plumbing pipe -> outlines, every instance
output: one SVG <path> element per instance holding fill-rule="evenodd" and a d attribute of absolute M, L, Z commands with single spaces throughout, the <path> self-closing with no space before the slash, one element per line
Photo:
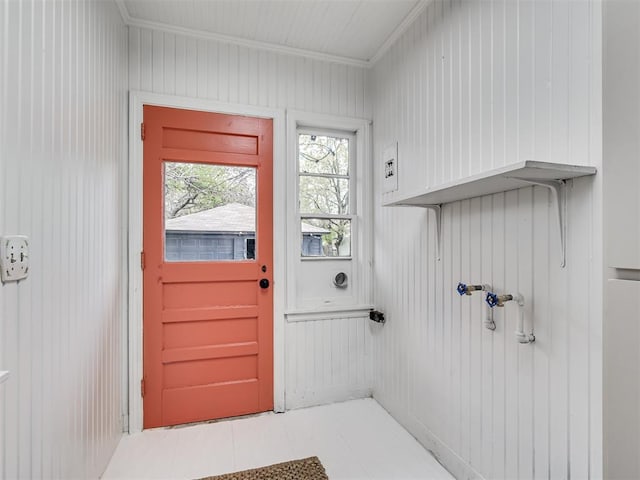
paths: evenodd
<path fill-rule="evenodd" d="M 511 301 L 515 298 L 510 294 L 498 295 L 492 292 L 488 292 L 485 298 L 485 301 L 490 308 L 499 307 L 504 307 L 504 303 L 510 301 Z"/>
<path fill-rule="evenodd" d="M 467 295 L 471 296 L 473 292 L 478 291 L 491 291 L 491 286 L 487 284 L 477 285 L 467 285 L 459 281 L 456 290 L 460 296 Z M 493 312 L 491 308 L 488 308 L 483 323 L 484 327 L 491 330 L 495 330 L 496 327 L 493 316 Z"/>
<path fill-rule="evenodd" d="M 514 332 L 518 342 L 522 344 L 526 344 L 531 343 L 535 341 L 535 337 L 533 333 L 527 334 L 524 331 L 524 299 L 520 294 L 515 298 L 520 308 L 518 324 L 518 329 Z"/>
<path fill-rule="evenodd" d="M 459 282 L 456 290 L 459 295 L 471 295 L 475 291 L 484 291 L 490 288 L 488 285 L 467 285 L 461 282 Z"/>
<path fill-rule="evenodd" d="M 496 325 L 494 320 L 493 309 L 487 307 L 486 310 L 486 315 L 483 324 L 484 327 L 490 330 L 494 330 L 496 329 Z"/>
<path fill-rule="evenodd" d="M 495 307 L 504 307 L 504 303 L 511 301 L 516 301 L 516 302 L 520 308 L 517 329 L 514 333 L 518 342 L 522 344 L 530 343 L 535 341 L 535 337 L 533 333 L 528 334 L 524 332 L 524 297 L 521 295 L 514 295 L 508 294 L 498 295 L 492 292 L 488 292 L 485 299 L 486 302 L 491 309 Z"/>

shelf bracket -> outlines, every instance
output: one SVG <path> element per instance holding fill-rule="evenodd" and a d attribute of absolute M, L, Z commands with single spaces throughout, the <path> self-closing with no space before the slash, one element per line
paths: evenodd
<path fill-rule="evenodd" d="M 432 205 L 415 205 L 423 208 L 428 209 L 433 211 L 435 216 L 436 224 L 436 236 L 437 256 L 437 260 L 440 261 L 441 259 L 441 239 L 442 231 L 441 227 L 442 211 L 441 204 L 434 204 Z"/>
<path fill-rule="evenodd" d="M 512 177 L 525 183 L 543 187 L 548 189 L 551 191 L 556 207 L 561 249 L 561 266 L 563 269 L 566 265 L 566 225 L 567 209 L 566 186 L 566 180 L 535 180 L 516 177 Z"/>

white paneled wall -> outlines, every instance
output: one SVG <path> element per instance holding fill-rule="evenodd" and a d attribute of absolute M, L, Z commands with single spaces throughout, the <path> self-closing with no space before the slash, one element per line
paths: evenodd
<path fill-rule="evenodd" d="M 30 237 L 30 276 L 24 282 L 0 285 L 0 368 L 12 371 L 9 381 L 4 385 L 3 434 L 3 478 L 96 478 L 102 473 L 122 433 L 123 318 L 126 293 L 126 241 L 123 230 L 125 206 L 126 128 L 127 34 L 117 9 L 113 2 L 1 0 L 0 13 L 0 234 L 24 234 Z"/>
<path fill-rule="evenodd" d="M 337 318 L 317 321 L 299 321 L 288 323 L 286 331 L 286 404 L 287 408 L 297 408 L 328 403 L 338 400 L 371 396 L 371 378 L 372 360 L 370 352 L 369 318 Z"/>
<path fill-rule="evenodd" d="M 193 37 L 134 27 L 129 28 L 129 87 L 135 90 L 243 105 L 281 109 L 290 109 L 359 118 L 371 118 L 369 95 L 369 71 L 362 68 L 264 51 Z M 286 323 L 285 331 L 285 391 L 287 408 L 291 408 L 369 395 L 371 384 L 370 370 L 364 366 L 364 355 L 368 355 L 370 344 L 367 340 L 369 333 L 364 319 L 347 318 L 335 320 L 323 319 L 310 321 Z M 284 259 L 276 257 L 276 262 L 284 266 Z M 338 372 L 343 366 L 348 366 L 348 372 Z M 285 158 L 276 158 L 274 162 L 284 162 Z"/>
<path fill-rule="evenodd" d="M 399 188 L 397 196 L 518 161 L 532 160 L 601 166 L 601 50 L 601 14 L 599 1 L 480 1 L 444 0 L 433 2 L 374 68 L 373 91 L 375 170 L 374 269 L 376 306 L 386 313 L 388 323 L 373 335 L 374 396 L 460 478 L 597 478 L 602 476 L 602 241 L 600 176 L 578 180 L 569 185 L 567 268 L 560 268 L 560 248 L 554 208 L 547 190 L 534 187 L 444 205 L 442 259 L 436 261 L 433 213 L 416 208 L 381 207 L 382 150 L 392 142 L 398 140 Z M 456 282 L 492 284 L 498 293 L 522 293 L 526 300 L 526 323 L 535 327 L 536 342 L 532 345 L 517 345 L 514 335 L 518 308 L 511 304 L 496 310 L 496 331 L 483 329 L 483 298 L 479 295 L 460 298 L 455 291 Z"/>
<path fill-rule="evenodd" d="M 368 100 L 368 85 L 366 69 L 253 49 L 194 37 L 135 27 L 131 27 L 129 37 L 130 56 L 129 67 L 129 86 L 133 90 L 199 98 L 229 103 L 274 108 L 301 110 L 362 118 L 371 118 Z"/>

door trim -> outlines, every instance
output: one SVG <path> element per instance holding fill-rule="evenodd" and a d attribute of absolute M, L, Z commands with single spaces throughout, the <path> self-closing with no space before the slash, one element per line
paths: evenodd
<path fill-rule="evenodd" d="M 127 398 L 122 401 L 128 405 L 129 433 L 142 432 L 143 420 L 143 404 L 140 385 L 143 373 L 143 346 L 142 339 L 143 323 L 142 312 L 143 298 L 142 293 L 143 277 L 140 265 L 140 253 L 142 249 L 142 201 L 143 143 L 140 136 L 140 128 L 143 118 L 143 105 L 149 105 L 273 119 L 273 237 L 286 239 L 286 180 L 285 155 L 286 143 L 285 110 L 225 103 L 132 90 L 129 94 L 129 160 L 128 169 L 123 169 L 123 180 L 128 189 L 128 201 L 124 203 L 128 213 L 128 319 L 123 327 L 123 335 L 128 334 L 127 351 L 122 354 L 128 354 L 126 385 L 122 385 Z M 274 314 L 273 318 L 274 338 L 274 411 L 284 412 L 285 400 L 285 329 L 284 310 L 286 291 L 286 250 L 284 241 L 278 242 L 274 241 L 274 285 L 278 286 L 274 291 Z"/>

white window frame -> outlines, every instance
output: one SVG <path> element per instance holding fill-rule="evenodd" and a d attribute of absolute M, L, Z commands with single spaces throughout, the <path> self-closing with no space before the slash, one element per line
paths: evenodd
<path fill-rule="evenodd" d="M 297 172 L 296 193 L 296 209 L 298 217 L 297 227 L 299 231 L 298 239 L 302 240 L 301 222 L 307 219 L 327 219 L 350 220 L 350 256 L 303 256 L 300 250 L 301 261 L 351 260 L 354 256 L 354 249 L 357 245 L 358 233 L 357 229 L 358 225 L 357 180 L 357 144 L 355 132 L 315 127 L 299 126 L 296 130 L 296 168 Z M 347 175 L 301 173 L 300 169 L 299 148 L 299 134 L 304 134 L 335 137 L 340 138 L 349 138 L 349 166 Z M 305 213 L 300 211 L 300 180 L 302 176 L 322 178 L 339 178 L 348 179 L 349 185 L 349 214 L 342 214 Z"/>
<path fill-rule="evenodd" d="M 288 110 L 286 115 L 287 143 L 287 296 L 285 311 L 288 322 L 313 320 L 321 317 L 325 319 L 363 316 L 371 307 L 372 218 L 372 192 L 371 121 L 367 119 L 355 118 Z M 303 133 L 311 132 L 334 135 L 351 135 L 354 141 L 350 148 L 350 181 L 350 204 L 352 236 L 351 257 L 303 257 L 301 250 L 301 218 L 323 218 L 325 215 L 301 214 L 299 210 L 299 183 L 298 132 Z M 307 281 L 300 273 L 302 263 L 327 261 L 341 262 L 350 261 L 352 276 L 348 281 L 353 295 L 339 303 L 333 304 L 316 303 L 311 306 L 307 303 L 301 304 L 296 296 L 296 282 Z"/>

